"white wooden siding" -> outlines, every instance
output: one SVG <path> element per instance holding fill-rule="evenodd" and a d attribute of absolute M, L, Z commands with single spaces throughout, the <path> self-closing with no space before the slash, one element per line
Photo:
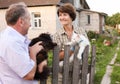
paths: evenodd
<path fill-rule="evenodd" d="M 7 24 L 6 26 L 5 15 L 6 10 L 5 9 L 1 9 L 0 12 L 0 31 L 4 29 L 5 28 L 6 28 Z"/>
<path fill-rule="evenodd" d="M 35 37 L 39 35 L 40 33 L 49 32 L 51 34 L 53 34 L 56 30 L 56 6 L 42 6 L 44 7 L 40 6 L 42 7 L 30 7 L 29 9 L 30 13 L 35 12 L 40 12 L 41 14 L 41 28 L 37 29 L 31 27 L 29 30 L 28 36 L 30 39 Z"/>

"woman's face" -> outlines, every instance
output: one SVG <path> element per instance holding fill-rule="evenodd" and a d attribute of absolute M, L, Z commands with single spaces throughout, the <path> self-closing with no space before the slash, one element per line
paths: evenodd
<path fill-rule="evenodd" d="M 72 19 L 68 13 L 65 13 L 59 12 L 59 19 L 62 25 L 65 26 L 71 24 L 72 24 Z"/>

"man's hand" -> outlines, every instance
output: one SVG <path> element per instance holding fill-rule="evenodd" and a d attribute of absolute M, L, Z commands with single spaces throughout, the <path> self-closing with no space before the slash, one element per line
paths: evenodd
<path fill-rule="evenodd" d="M 38 42 L 32 46 L 30 48 L 29 46 L 30 54 L 32 54 L 33 56 L 37 56 L 36 55 L 39 51 L 43 49 L 43 46 L 39 45 L 43 42 L 39 41 L 41 42 Z"/>

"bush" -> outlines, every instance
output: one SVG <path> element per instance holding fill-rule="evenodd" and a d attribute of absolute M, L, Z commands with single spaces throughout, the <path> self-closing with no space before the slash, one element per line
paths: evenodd
<path fill-rule="evenodd" d="M 95 37 L 95 39 L 99 38 L 99 34 L 95 32 L 92 31 L 88 31 L 87 33 L 89 40 L 94 39 Z"/>

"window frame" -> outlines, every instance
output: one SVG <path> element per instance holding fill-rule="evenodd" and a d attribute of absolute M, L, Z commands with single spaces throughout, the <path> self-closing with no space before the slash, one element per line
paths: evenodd
<path fill-rule="evenodd" d="M 89 13 L 87 16 L 87 24 L 91 24 L 91 17 Z"/>
<path fill-rule="evenodd" d="M 32 15 L 32 25 L 31 25 L 33 29 L 40 29 L 41 27 L 41 13 L 39 12 L 33 12 L 31 13 Z"/>

